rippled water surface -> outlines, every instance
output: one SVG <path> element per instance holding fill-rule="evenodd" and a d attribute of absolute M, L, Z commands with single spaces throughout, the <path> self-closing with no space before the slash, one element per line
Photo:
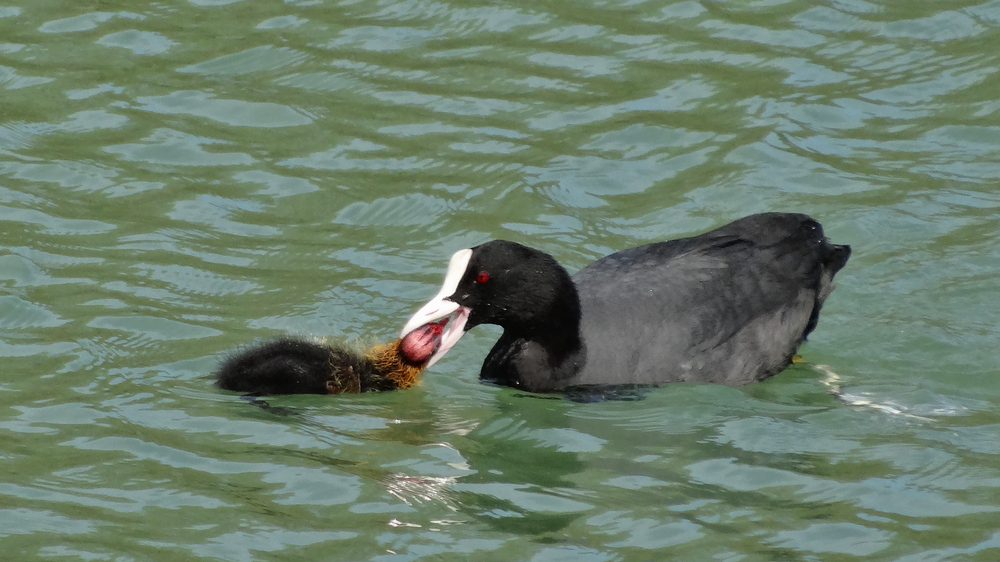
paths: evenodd
<path fill-rule="evenodd" d="M 1000 2 L 743 1 L 532 2 L 167 0 L 159 3 L 8 1 L 0 6 L 0 546 L 7 560 L 849 560 L 996 560 L 1000 555 L 1000 381 L 997 376 L 1000 177 Z M 515 239 L 552 253 L 572 271 L 615 249 L 700 232 L 754 211 L 807 211 L 854 252 L 798 365 L 766 382 L 740 389 L 706 385 L 666 385 L 635 399 L 585 403 L 533 396 L 479 383 L 478 370 L 498 331 L 476 328 L 412 390 L 378 395 L 276 397 L 265 410 L 212 386 L 210 374 L 226 351 L 256 339 L 292 333 L 387 341 L 437 288 L 451 252 L 494 238 Z"/>

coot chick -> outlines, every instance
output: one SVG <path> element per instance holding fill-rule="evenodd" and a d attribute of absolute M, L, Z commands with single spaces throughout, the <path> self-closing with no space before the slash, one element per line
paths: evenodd
<path fill-rule="evenodd" d="M 392 343 L 374 345 L 366 350 L 354 349 L 346 345 L 334 345 L 294 338 L 281 338 L 236 351 L 222 362 L 218 371 L 216 383 L 220 388 L 255 395 L 306 394 L 333 394 L 404 389 L 413 386 L 441 342 L 443 322 L 431 322 L 420 327 Z"/>
<path fill-rule="evenodd" d="M 829 243 L 819 223 L 803 214 L 769 213 L 748 216 L 699 236 L 645 245 L 608 255 L 571 276 L 548 254 L 513 242 L 497 240 L 453 254 L 441 292 L 413 316 L 402 332 L 404 337 L 431 320 L 450 320 L 432 364 L 466 331 L 479 324 L 497 324 L 505 330 L 483 363 L 481 378 L 535 392 L 559 391 L 578 386 L 655 384 L 679 381 L 703 381 L 738 386 L 765 379 L 787 368 L 799 346 L 816 326 L 820 309 L 834 287 L 832 279 L 850 257 L 850 246 Z"/>

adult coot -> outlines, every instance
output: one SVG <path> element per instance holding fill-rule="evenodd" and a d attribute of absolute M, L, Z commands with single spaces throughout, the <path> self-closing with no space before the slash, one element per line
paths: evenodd
<path fill-rule="evenodd" d="M 335 345 L 295 338 L 281 338 L 236 351 L 224 360 L 216 374 L 216 383 L 220 388 L 256 395 L 299 394 L 332 394 L 405 389 L 415 384 L 420 374 L 440 345 L 444 320 L 420 326 L 392 343 L 375 345 L 367 349 L 356 349 L 346 345 Z"/>
<path fill-rule="evenodd" d="M 453 254 L 441 292 L 416 313 L 403 330 L 403 338 L 428 322 L 448 320 L 440 345 L 428 364 L 436 361 L 469 329 L 480 324 L 497 324 L 505 330 L 483 363 L 481 377 L 514 387 L 539 392 L 563 390 L 574 386 L 650 384 L 678 381 L 705 381 L 737 386 L 769 378 L 789 365 L 798 347 L 815 327 L 821 307 L 833 288 L 833 277 L 847 262 L 851 247 L 828 242 L 819 223 L 803 214 L 769 213 L 748 216 L 700 236 L 645 245 L 608 255 L 571 276 L 549 254 L 512 242 L 497 240 Z"/>

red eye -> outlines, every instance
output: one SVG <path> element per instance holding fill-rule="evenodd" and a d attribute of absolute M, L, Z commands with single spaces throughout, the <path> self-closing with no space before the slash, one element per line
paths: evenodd
<path fill-rule="evenodd" d="M 489 279 L 489 275 L 486 271 L 482 271 L 477 274 L 474 281 L 478 284 L 485 284 Z"/>

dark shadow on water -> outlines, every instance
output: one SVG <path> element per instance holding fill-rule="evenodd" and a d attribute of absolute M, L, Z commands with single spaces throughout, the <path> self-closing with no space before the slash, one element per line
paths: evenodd
<path fill-rule="evenodd" d="M 454 448 L 473 472 L 457 478 L 406 474 L 376 466 L 365 460 L 337 457 L 326 452 L 293 448 L 282 450 L 282 456 L 301 458 L 380 483 L 389 494 L 411 507 L 430 504 L 442 505 L 496 531 L 540 538 L 563 529 L 588 511 L 539 508 L 535 503 L 545 503 L 545 495 L 562 502 L 566 492 L 577 487 L 572 477 L 588 468 L 577 453 L 559 450 L 557 444 L 540 442 L 538 434 L 557 428 L 569 427 L 566 412 L 574 403 L 561 396 L 506 392 L 499 393 L 498 415 L 478 421 L 469 433 L 449 436 L 448 445 Z M 318 439 L 334 442 L 338 437 L 316 412 L 318 403 L 338 403 L 367 416 L 405 421 L 376 429 L 348 433 L 361 439 L 420 447 L 441 441 L 442 431 L 451 423 L 423 389 L 405 393 L 330 396 L 320 398 L 242 396 L 248 407 L 245 416 L 298 425 Z M 579 394 L 589 401 L 603 400 L 592 392 Z M 536 407 L 525 408 L 525 398 L 530 398 Z M 529 498 L 530 505 L 519 505 L 518 499 Z M 577 498 L 570 499 L 586 506 Z"/>
<path fill-rule="evenodd" d="M 663 385 L 644 384 L 640 385 L 579 386 L 570 387 L 559 393 L 533 393 L 521 391 L 517 391 L 512 395 L 516 397 L 558 401 L 566 400 L 578 403 L 596 403 L 610 401 L 637 401 L 645 399 L 649 393 Z"/>
<path fill-rule="evenodd" d="M 322 415 L 314 416 L 318 404 L 340 404 L 354 413 L 389 420 L 404 420 L 375 429 L 348 431 L 353 438 L 419 447 L 444 441 L 457 452 L 471 473 L 456 477 L 436 477 L 389 470 L 366 460 L 336 456 L 324 451 L 288 450 L 288 456 L 299 457 L 380 483 L 389 494 L 410 507 L 428 506 L 427 514 L 440 510 L 441 505 L 497 532 L 517 534 L 541 543 L 562 542 L 560 532 L 577 521 L 614 507 L 590 505 L 592 495 L 578 484 L 587 471 L 614 475 L 627 461 L 630 474 L 663 482 L 662 486 L 636 491 L 620 490 L 616 497 L 626 505 L 632 495 L 669 504 L 679 498 L 763 512 L 784 511 L 790 518 L 819 513 L 833 517 L 837 508 L 822 502 L 784 499 L 768 490 L 739 490 L 717 482 L 699 481 L 689 468 L 707 459 L 727 459 L 738 471 L 745 467 L 769 468 L 824 480 L 844 471 L 821 454 L 794 450 L 767 452 L 748 450 L 718 438 L 720 425 L 744 414 L 728 412 L 728 402 L 749 410 L 768 403 L 789 406 L 768 411 L 764 416 L 795 421 L 805 413 L 844 406 L 821 384 L 810 368 L 797 366 L 782 375 L 784 380 L 748 386 L 742 393 L 723 395 L 708 387 L 693 392 L 686 384 L 681 392 L 657 385 L 573 389 L 565 394 L 534 394 L 503 388 L 495 392 L 488 417 L 471 421 L 468 431 L 454 432 L 456 421 L 426 388 L 381 395 L 347 395 L 276 405 L 289 399 L 243 397 L 256 413 L 251 416 L 293 420 L 317 438 L 336 443 L 342 431 L 331 428 Z M 648 415 L 662 413 L 669 423 L 671 409 L 688 407 L 692 397 L 704 402 L 716 421 L 675 433 L 651 427 L 629 426 L 634 418 L 614 405 L 619 402 L 648 401 Z M 708 524 L 697 511 L 679 510 L 673 516 L 717 533 L 742 533 L 738 524 Z M 856 460 L 851 463 L 861 478 L 879 477 L 892 469 L 882 463 Z M 669 457 L 672 462 L 647 465 L 628 461 L 628 457 L 650 453 Z M 599 444 L 587 450 L 587 438 Z"/>

